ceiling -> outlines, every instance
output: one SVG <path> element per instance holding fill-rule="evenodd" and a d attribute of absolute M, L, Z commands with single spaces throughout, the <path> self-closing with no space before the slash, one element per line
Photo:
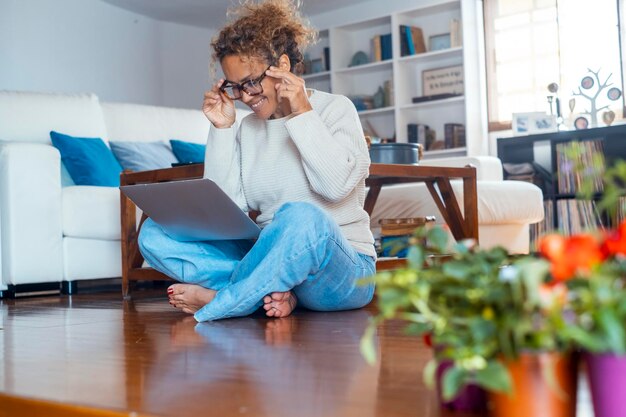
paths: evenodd
<path fill-rule="evenodd" d="M 238 0 L 102 0 L 112 5 L 159 20 L 206 28 L 217 28 L 224 25 L 227 8 L 233 5 L 239 4 Z M 302 0 L 302 12 L 309 16 L 360 3 L 366 0 Z"/>

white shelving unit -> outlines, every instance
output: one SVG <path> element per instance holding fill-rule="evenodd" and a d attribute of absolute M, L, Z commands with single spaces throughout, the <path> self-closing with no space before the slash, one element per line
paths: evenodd
<path fill-rule="evenodd" d="M 359 111 L 364 128 L 373 128 L 380 137 L 396 137 L 396 142 L 408 142 L 408 123 L 425 124 L 436 131 L 436 140 L 444 140 L 444 123 L 463 123 L 466 128 L 466 147 L 425 151 L 425 158 L 486 154 L 487 143 L 486 124 L 486 98 L 484 92 L 484 75 L 478 53 L 481 47 L 482 25 L 479 1 L 457 0 L 433 0 L 422 6 L 377 17 L 330 28 L 321 32 L 319 49 L 307 51 L 311 57 L 322 56 L 324 47 L 330 47 L 330 70 L 303 76 L 308 86 L 318 89 L 348 96 L 373 96 L 386 81 L 392 82 L 392 97 L 390 106 Z M 422 71 L 462 64 L 464 77 L 464 95 L 440 100 L 413 103 L 411 98 L 422 96 Z M 430 36 L 450 32 L 450 21 L 457 18 L 461 23 L 461 35 L 464 45 L 441 50 L 432 51 L 401 57 L 400 25 L 415 26 L 422 29 L 427 49 Z M 392 43 L 392 58 L 382 61 L 372 62 L 372 37 L 390 33 Z M 359 50 L 368 55 L 370 63 L 350 67 L 351 59 Z"/>
<path fill-rule="evenodd" d="M 327 70 L 322 70 L 324 71 L 307 74 L 303 76 L 307 86 L 323 91 L 331 91 L 331 72 Z M 319 40 L 316 44 L 309 48 L 306 52 L 310 59 L 319 59 L 323 62 L 324 48 L 330 47 L 329 30 L 324 30 L 319 32 Z"/>

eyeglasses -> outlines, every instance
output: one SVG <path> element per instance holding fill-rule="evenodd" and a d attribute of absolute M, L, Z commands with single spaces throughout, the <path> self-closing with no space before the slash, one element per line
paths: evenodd
<path fill-rule="evenodd" d="M 242 95 L 242 92 L 244 92 L 250 96 L 254 96 L 263 93 L 263 88 L 261 84 L 266 75 L 266 71 L 272 66 L 270 64 L 265 71 L 263 71 L 262 75 L 255 79 L 248 80 L 241 84 L 236 83 L 228 80 L 225 80 L 220 87 L 220 91 L 227 95 L 230 99 L 235 100 L 241 99 Z"/>

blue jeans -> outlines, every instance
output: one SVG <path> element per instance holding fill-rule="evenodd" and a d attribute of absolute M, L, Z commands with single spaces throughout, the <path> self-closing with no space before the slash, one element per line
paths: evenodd
<path fill-rule="evenodd" d="M 194 316 L 197 321 L 206 321 L 248 315 L 260 307 L 264 296 L 274 292 L 294 291 L 300 306 L 319 311 L 329 311 L 359 308 L 371 302 L 374 291 L 374 284 L 357 285 L 357 279 L 375 274 L 375 262 L 372 257 L 358 253 L 342 235 L 338 226 L 323 210 L 309 203 L 299 202 L 284 204 L 275 214 L 273 221 L 263 229 L 257 241 L 214 241 L 182 242 L 169 237 L 151 218 L 144 222 L 139 237 L 139 249 L 150 266 L 180 282 L 199 285 L 217 291 L 214 300 L 196 312 Z"/>

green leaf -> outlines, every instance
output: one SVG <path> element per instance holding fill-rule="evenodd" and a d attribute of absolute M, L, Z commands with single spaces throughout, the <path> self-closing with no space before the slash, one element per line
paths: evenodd
<path fill-rule="evenodd" d="M 609 347 L 612 353 L 621 354 L 626 354 L 626 336 L 621 322 L 612 309 L 604 308 L 598 312 L 598 323 L 604 331 Z"/>
<path fill-rule="evenodd" d="M 488 390 L 503 392 L 510 394 L 512 391 L 512 381 L 509 373 L 505 366 L 499 361 L 491 360 L 486 367 L 475 372 L 474 379 L 478 385 Z"/>
<path fill-rule="evenodd" d="M 561 336 L 564 340 L 573 342 L 588 351 L 596 353 L 606 351 L 606 344 L 603 337 L 588 333 L 588 331 L 576 326 L 571 325 L 564 328 L 560 331 Z"/>
<path fill-rule="evenodd" d="M 439 253 L 443 253 L 447 251 L 448 245 L 449 236 L 447 232 L 439 226 L 437 226 L 429 229 L 427 235 L 427 239 L 430 245 L 434 247 Z"/>
<path fill-rule="evenodd" d="M 425 254 L 424 249 L 420 246 L 410 246 L 407 254 L 407 258 L 409 263 L 409 267 L 418 270 L 422 270 L 425 259 Z"/>
<path fill-rule="evenodd" d="M 366 329 L 361 339 L 360 346 L 360 351 L 362 355 L 365 359 L 367 363 L 371 365 L 375 364 L 377 359 L 376 354 L 376 349 L 374 341 L 374 338 L 376 330 L 376 326 L 375 322 L 371 322 Z"/>
<path fill-rule="evenodd" d="M 425 385 L 432 390 L 435 386 L 436 370 L 437 372 L 438 364 L 435 359 L 430 359 L 427 363 L 423 371 L 423 378 Z"/>
<path fill-rule="evenodd" d="M 444 373 L 442 379 L 442 396 L 445 401 L 449 401 L 455 398 L 458 394 L 461 389 L 464 385 L 467 376 L 467 372 L 463 369 L 456 366 L 449 367 Z"/>
<path fill-rule="evenodd" d="M 472 272 L 468 264 L 464 262 L 456 261 L 451 260 L 443 264 L 442 268 L 445 275 L 462 280 L 464 280 L 473 273 Z"/>

